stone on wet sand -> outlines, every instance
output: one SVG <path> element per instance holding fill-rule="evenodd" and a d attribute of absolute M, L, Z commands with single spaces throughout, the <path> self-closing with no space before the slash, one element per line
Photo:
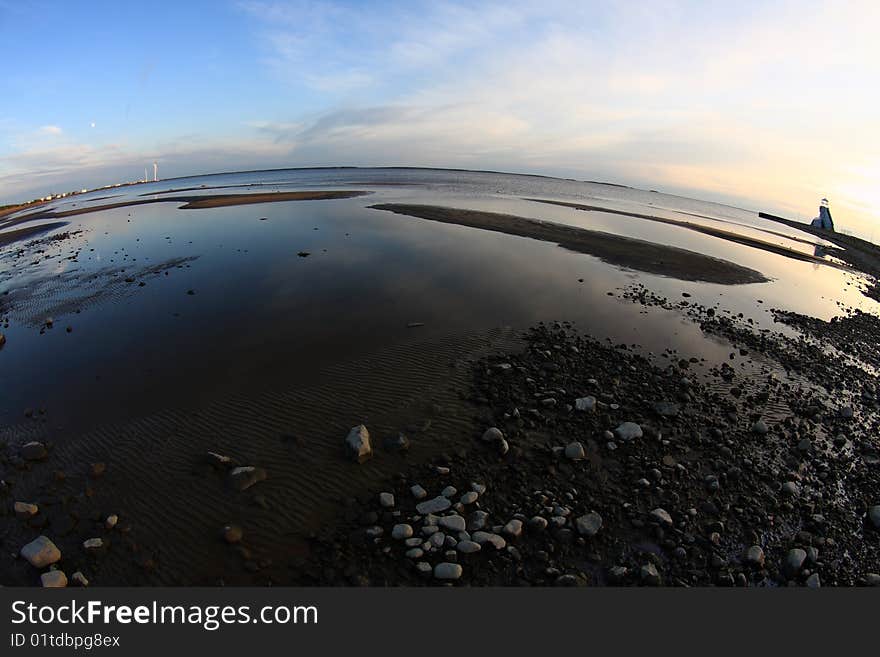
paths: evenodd
<path fill-rule="evenodd" d="M 482 435 L 482 440 L 485 442 L 495 442 L 500 441 L 504 439 L 504 435 L 502 431 L 496 427 L 491 427 L 485 431 Z"/>
<path fill-rule="evenodd" d="M 16 501 L 13 506 L 14 512 L 19 519 L 28 519 L 36 515 L 39 511 L 38 505 L 19 501 Z"/>
<path fill-rule="evenodd" d="M 111 530 L 115 528 L 118 523 L 119 518 L 117 514 L 110 514 L 105 520 L 105 529 Z"/>
<path fill-rule="evenodd" d="M 663 400 L 665 401 L 659 401 L 654 404 L 654 409 L 657 414 L 663 417 L 674 417 L 678 416 L 680 409 L 679 404 L 669 401 Z"/>
<path fill-rule="evenodd" d="M 416 484 L 416 485 L 411 486 L 410 491 L 415 500 L 420 500 L 424 499 L 427 495 L 427 491 L 420 485 Z"/>
<path fill-rule="evenodd" d="M 577 440 L 566 445 L 564 453 L 566 458 L 572 460 L 583 460 L 586 455 L 583 445 Z"/>
<path fill-rule="evenodd" d="M 482 546 L 486 544 L 492 545 L 497 550 L 502 550 L 506 546 L 506 542 L 504 538 L 497 534 L 483 531 L 475 531 L 470 539 Z"/>
<path fill-rule="evenodd" d="M 809 588 L 821 588 L 821 584 L 820 577 L 818 573 L 813 573 L 806 579 L 806 586 Z"/>
<path fill-rule="evenodd" d="M 584 397 L 575 399 L 575 409 L 580 412 L 593 412 L 596 407 L 596 401 L 595 397 L 589 396 Z"/>
<path fill-rule="evenodd" d="M 595 512 L 591 512 L 576 519 L 575 524 L 577 530 L 582 536 L 593 537 L 601 530 L 603 523 L 601 516 Z"/>
<path fill-rule="evenodd" d="M 634 422 L 628 421 L 622 423 L 614 430 L 614 434 L 618 440 L 626 442 L 635 439 L 641 438 L 643 435 L 643 431 L 640 425 Z"/>
<path fill-rule="evenodd" d="M 649 562 L 649 563 L 643 565 L 640 569 L 640 577 L 645 584 L 651 586 L 658 586 L 661 582 L 660 576 L 654 564 Z"/>
<path fill-rule="evenodd" d="M 44 588 L 63 588 L 67 586 L 68 580 L 64 572 L 60 570 L 51 570 L 41 575 L 41 586 Z"/>
<path fill-rule="evenodd" d="M 395 498 L 393 494 L 389 492 L 383 492 L 379 494 L 379 502 L 382 507 L 388 509 L 395 507 Z"/>
<path fill-rule="evenodd" d="M 854 414 L 854 409 L 850 406 L 843 406 L 840 410 L 840 414 L 841 418 L 846 419 L 851 419 Z"/>
<path fill-rule="evenodd" d="M 451 498 L 456 495 L 457 489 L 453 486 L 446 486 L 441 492 L 441 496 Z"/>
<path fill-rule="evenodd" d="M 477 492 L 473 491 L 468 491 L 461 496 L 460 501 L 461 505 L 468 505 L 472 504 L 476 502 L 479 496 Z"/>
<path fill-rule="evenodd" d="M 451 502 L 447 497 L 439 496 L 429 500 L 419 503 L 416 507 L 417 512 L 421 515 L 425 515 L 431 513 L 437 513 L 447 510 L 452 504 Z"/>
<path fill-rule="evenodd" d="M 107 545 L 103 539 L 97 537 L 88 539 L 83 542 L 83 549 L 89 554 L 94 556 L 102 554 L 106 550 Z"/>
<path fill-rule="evenodd" d="M 405 552 L 405 557 L 412 559 L 421 559 L 424 555 L 424 550 L 420 548 L 416 547 L 410 549 Z"/>
<path fill-rule="evenodd" d="M 242 539 L 243 535 L 243 531 L 240 526 L 233 524 L 224 526 L 221 533 L 224 540 L 229 544 L 238 544 Z"/>
<path fill-rule="evenodd" d="M 89 587 L 89 581 L 84 574 L 80 571 L 75 571 L 71 577 L 70 580 L 74 585 L 82 587 Z"/>
<path fill-rule="evenodd" d="M 758 435 L 764 435 L 768 433 L 769 427 L 763 419 L 759 419 L 753 423 L 751 430 L 754 433 Z"/>
<path fill-rule="evenodd" d="M 260 467 L 250 466 L 240 466 L 231 470 L 228 476 L 229 485 L 235 490 L 240 491 L 246 490 L 259 482 L 266 480 L 268 477 L 266 470 Z"/>
<path fill-rule="evenodd" d="M 434 568 L 434 578 L 442 580 L 458 580 L 462 575 L 462 566 L 456 563 L 440 562 Z"/>
<path fill-rule="evenodd" d="M 20 553 L 33 567 L 41 569 L 55 563 L 61 559 L 61 552 L 53 542 L 47 537 L 42 535 L 21 548 Z"/>
<path fill-rule="evenodd" d="M 784 497 L 795 497 L 800 493 L 800 489 L 797 483 L 792 481 L 789 481 L 782 484 L 781 491 Z"/>
<path fill-rule="evenodd" d="M 408 524 L 402 523 L 393 526 L 391 534 L 392 538 L 398 540 L 407 539 L 413 536 L 413 527 Z"/>
<path fill-rule="evenodd" d="M 662 526 L 669 527 L 673 526 L 673 521 L 669 513 L 662 508 L 658 507 L 650 512 L 650 519 Z"/>
<path fill-rule="evenodd" d="M 48 454 L 48 452 L 44 444 L 38 441 L 33 441 L 23 444 L 20 451 L 21 458 L 30 461 L 37 461 L 45 459 Z"/>
<path fill-rule="evenodd" d="M 467 529 L 470 531 L 476 531 L 485 529 L 489 513 L 480 509 L 471 514 L 469 520 Z"/>
<path fill-rule="evenodd" d="M 233 466 L 234 462 L 231 457 L 210 451 L 206 453 L 206 462 L 216 468 L 228 468 Z"/>
<path fill-rule="evenodd" d="M 372 457 L 373 453 L 370 441 L 370 435 L 368 429 L 362 424 L 351 428 L 345 440 L 345 448 L 348 455 L 351 459 L 358 463 L 363 463 Z"/>
<path fill-rule="evenodd" d="M 545 530 L 548 524 L 547 520 L 541 516 L 533 516 L 528 522 L 528 528 L 532 531 L 541 531 Z"/>

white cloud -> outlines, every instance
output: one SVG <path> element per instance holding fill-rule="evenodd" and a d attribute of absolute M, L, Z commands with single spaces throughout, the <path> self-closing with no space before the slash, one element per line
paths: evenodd
<path fill-rule="evenodd" d="M 63 132 L 62 128 L 56 125 L 46 125 L 39 128 L 38 133 L 44 135 L 52 135 L 54 136 L 61 135 Z"/>

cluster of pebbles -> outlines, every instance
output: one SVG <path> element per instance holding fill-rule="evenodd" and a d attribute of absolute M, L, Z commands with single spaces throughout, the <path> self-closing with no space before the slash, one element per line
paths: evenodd
<path fill-rule="evenodd" d="M 526 334 L 527 347 L 521 354 L 498 354 L 475 364 L 470 400 L 476 408 L 472 447 L 402 472 L 382 490 L 349 502 L 343 519 L 316 537 L 311 562 L 302 565 L 298 579 L 303 583 L 347 585 L 508 585 L 847 586 L 880 584 L 880 470 L 876 376 L 843 367 L 824 380 L 798 381 L 785 375 L 797 357 L 816 357 L 795 338 L 760 333 L 739 317 L 726 317 L 722 323 L 746 347 L 731 353 L 731 362 L 713 366 L 703 381 L 691 371 L 692 359 L 673 359 L 663 368 L 624 345 L 602 343 L 578 334 L 567 324 L 540 325 Z M 773 360 L 775 352 L 761 353 L 762 369 L 736 367 L 768 340 L 789 355 L 784 364 Z M 715 312 L 694 310 L 694 319 L 710 323 Z"/>

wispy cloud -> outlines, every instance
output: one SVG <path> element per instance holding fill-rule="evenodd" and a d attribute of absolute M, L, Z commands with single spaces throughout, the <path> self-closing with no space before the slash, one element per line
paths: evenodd
<path fill-rule="evenodd" d="M 61 135 L 63 132 L 62 128 L 56 125 L 45 125 L 38 129 L 39 134 L 46 135 Z"/>

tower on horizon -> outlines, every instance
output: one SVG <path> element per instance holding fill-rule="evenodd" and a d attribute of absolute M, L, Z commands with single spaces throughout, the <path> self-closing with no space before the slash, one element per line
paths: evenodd
<path fill-rule="evenodd" d="M 153 164 L 154 172 L 154 182 L 158 181 L 158 172 L 157 174 L 158 169 L 157 168 L 158 166 L 156 161 L 155 160 Z"/>

